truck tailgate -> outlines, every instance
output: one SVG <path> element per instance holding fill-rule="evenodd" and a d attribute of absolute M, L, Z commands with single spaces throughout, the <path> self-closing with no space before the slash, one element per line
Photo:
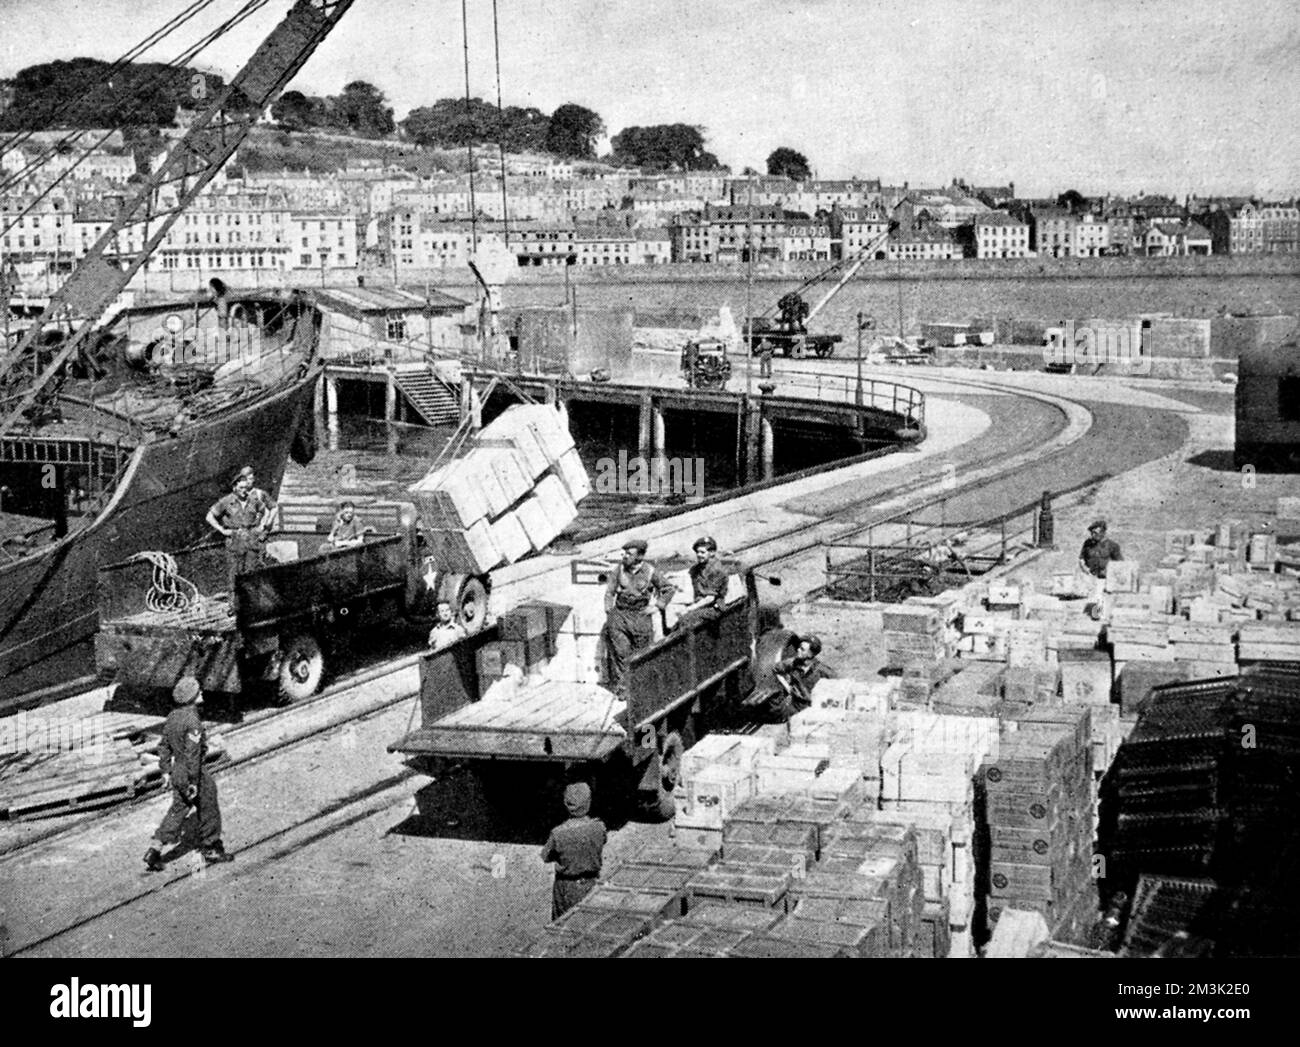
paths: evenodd
<path fill-rule="evenodd" d="M 622 745 L 626 733 L 616 720 L 624 705 L 610 692 L 597 686 L 551 681 L 523 687 L 509 697 L 489 698 L 469 704 L 410 734 L 388 747 L 393 752 L 466 758 L 556 761 L 602 760 Z"/>

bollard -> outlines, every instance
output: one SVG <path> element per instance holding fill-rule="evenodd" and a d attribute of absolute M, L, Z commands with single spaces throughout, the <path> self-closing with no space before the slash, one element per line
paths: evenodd
<path fill-rule="evenodd" d="M 1043 491 L 1037 521 L 1037 532 L 1035 545 L 1039 548 L 1054 548 L 1054 517 L 1051 507 L 1051 491 Z"/>

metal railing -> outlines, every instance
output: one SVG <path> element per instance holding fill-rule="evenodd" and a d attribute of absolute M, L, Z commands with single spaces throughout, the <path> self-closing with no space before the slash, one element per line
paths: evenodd
<path fill-rule="evenodd" d="M 861 384 L 862 393 L 861 406 L 893 412 L 902 416 L 908 428 L 920 428 L 925 422 L 925 394 L 918 389 L 898 383 L 874 379 L 864 379 Z M 838 393 L 845 404 L 856 405 L 858 384 L 855 376 L 849 375 L 797 372 L 781 374 L 779 389 L 793 388 L 813 390 L 812 399 L 822 400 L 829 398 L 827 394 Z"/>

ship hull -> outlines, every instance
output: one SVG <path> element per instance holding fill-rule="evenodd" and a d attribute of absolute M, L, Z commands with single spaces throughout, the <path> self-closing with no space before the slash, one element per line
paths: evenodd
<path fill-rule="evenodd" d="M 310 414 L 318 373 L 315 369 L 296 381 L 218 417 L 197 423 L 189 433 L 145 443 L 135 450 L 109 503 L 93 522 L 24 560 L 0 567 L 0 703 L 93 671 L 88 651 L 77 654 L 97 630 L 96 583 L 98 566 L 121 561 L 142 550 L 174 551 L 213 537 L 204 520 L 209 507 L 228 490 L 233 474 L 246 464 L 255 469 L 258 486 L 277 494 L 295 435 Z"/>

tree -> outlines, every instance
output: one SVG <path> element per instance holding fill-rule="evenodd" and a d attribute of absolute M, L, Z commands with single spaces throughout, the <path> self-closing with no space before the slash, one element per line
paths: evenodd
<path fill-rule="evenodd" d="M 807 159 L 804 155 L 788 147 L 779 147 L 769 155 L 766 162 L 768 175 L 786 177 L 796 181 L 802 181 L 808 178 L 811 173 Z"/>
<path fill-rule="evenodd" d="M 364 81 L 353 81 L 345 86 L 342 95 L 334 99 L 337 118 L 342 127 L 361 137 L 378 138 L 392 134 L 395 128 L 392 108 L 386 106 L 384 96 L 379 89 Z"/>
<path fill-rule="evenodd" d="M 272 117 L 288 131 L 305 131 L 314 125 L 315 110 L 312 101 L 300 91 L 292 90 L 283 93 L 271 107 Z"/>
<path fill-rule="evenodd" d="M 1059 195 L 1057 199 L 1057 205 L 1068 208 L 1072 213 L 1078 213 L 1083 210 L 1086 210 L 1088 206 L 1087 198 L 1074 189 L 1070 189 Z"/>
<path fill-rule="evenodd" d="M 562 156 L 593 160 L 595 156 L 595 142 L 605 131 L 605 126 L 599 115 L 591 110 L 572 103 L 567 103 L 557 108 L 551 115 L 546 135 L 546 150 Z"/>
<path fill-rule="evenodd" d="M 401 125 L 407 136 L 422 145 L 440 148 L 458 148 L 498 141 L 509 151 L 538 151 L 545 150 L 550 118 L 536 108 L 505 107 L 502 111 L 478 98 L 471 99 L 467 110 L 464 99 L 444 98 L 432 105 L 412 109 Z"/>
<path fill-rule="evenodd" d="M 702 128 L 680 124 L 643 127 L 635 126 L 626 128 L 613 138 L 611 144 L 616 162 L 662 170 L 716 170 L 720 166 L 715 155 L 705 150 Z"/>

